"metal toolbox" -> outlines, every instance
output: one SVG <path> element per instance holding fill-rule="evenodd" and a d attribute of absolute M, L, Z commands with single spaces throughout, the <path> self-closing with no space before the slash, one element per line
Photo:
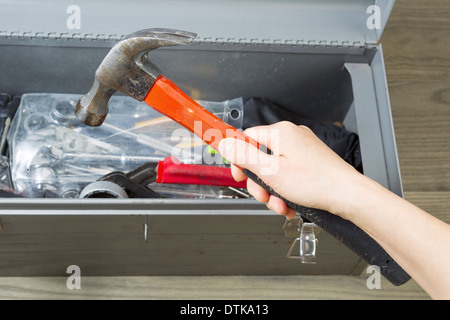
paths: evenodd
<path fill-rule="evenodd" d="M 218 101 L 238 97 L 264 96 L 307 118 L 328 123 L 339 121 L 359 136 L 365 174 L 402 197 L 402 187 L 381 46 L 378 42 L 393 6 L 394 0 L 210 1 L 135 1 L 129 2 L 79 1 L 0 1 L 2 16 L 0 24 L 0 91 L 16 94 L 40 92 L 83 94 L 89 90 L 97 67 L 112 46 L 125 35 L 143 28 L 164 27 L 191 31 L 199 34 L 192 44 L 182 47 L 162 48 L 151 52 L 151 58 L 167 76 L 189 94 L 199 99 Z M 36 276 L 65 275 L 68 265 L 78 265 L 84 275 L 228 275 L 360 274 L 366 265 L 361 259 L 324 231 L 320 234 L 316 265 L 301 264 L 297 259 L 288 259 L 287 254 L 295 238 L 284 218 L 273 213 L 254 200 L 109 199 L 27 199 L 0 198 L 0 276 Z"/>

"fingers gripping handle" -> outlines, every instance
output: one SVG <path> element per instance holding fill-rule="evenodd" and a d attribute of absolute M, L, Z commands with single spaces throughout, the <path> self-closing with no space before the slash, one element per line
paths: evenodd
<path fill-rule="evenodd" d="M 241 132 L 210 113 L 199 105 L 174 84 L 163 76 L 159 76 L 144 101 L 153 108 L 177 122 L 198 136 L 204 141 L 217 150 L 220 142 L 223 138 L 234 138 L 245 141 L 259 148 L 259 144 Z M 387 253 L 384 249 L 363 231 L 350 222 L 328 212 L 304 207 L 284 199 L 278 195 L 258 177 L 250 171 L 244 170 L 245 175 L 261 186 L 271 194 L 284 200 L 289 207 L 296 211 L 303 217 L 314 223 L 340 241 L 368 263 L 380 267 L 380 272 L 391 282 L 395 285 L 400 285 L 408 281 L 410 277 Z"/>
<path fill-rule="evenodd" d="M 246 176 L 262 187 L 271 194 L 281 199 L 292 209 L 298 212 L 304 218 L 309 220 L 341 242 L 369 264 L 378 266 L 382 275 L 388 279 L 392 284 L 398 286 L 407 282 L 411 278 L 389 255 L 380 245 L 362 230 L 352 223 L 328 212 L 321 210 L 313 209 L 302 206 L 285 199 L 277 194 L 271 187 L 267 185 L 251 171 L 244 169 L 243 171 Z"/>

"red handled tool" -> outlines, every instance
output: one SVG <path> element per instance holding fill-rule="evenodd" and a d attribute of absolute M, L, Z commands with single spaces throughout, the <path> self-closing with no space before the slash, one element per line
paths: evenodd
<path fill-rule="evenodd" d="M 231 187 L 245 189 L 247 181 L 237 182 L 233 179 L 230 168 L 206 165 L 184 164 L 172 157 L 168 157 L 163 160 L 156 162 L 149 162 L 127 173 L 117 171 L 109 173 L 87 187 L 90 191 L 91 195 L 94 190 L 96 195 L 115 194 L 112 190 L 108 190 L 108 186 L 100 183 L 106 181 L 109 183 L 113 183 L 123 189 L 129 198 L 162 198 L 159 194 L 147 186 L 155 182 L 163 184 L 182 184 L 205 185 L 224 187 Z"/>
<path fill-rule="evenodd" d="M 162 161 L 159 161 L 157 166 L 156 173 L 157 173 L 156 180 L 157 183 L 169 184 L 185 184 L 204 185 L 219 186 L 239 188 L 246 189 L 246 180 L 239 182 L 235 181 L 231 173 L 230 168 L 224 167 L 205 165 L 184 164 L 179 162 L 178 160 L 171 157 L 168 157 Z"/>

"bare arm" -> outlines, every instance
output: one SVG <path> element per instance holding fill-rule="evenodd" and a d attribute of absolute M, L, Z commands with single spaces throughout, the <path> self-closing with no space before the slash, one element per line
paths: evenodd
<path fill-rule="evenodd" d="M 225 158 L 241 168 L 245 168 L 254 172 L 279 194 L 289 200 L 306 206 L 326 210 L 353 222 L 381 245 L 415 280 L 434 299 L 450 299 L 450 226 L 399 197 L 372 180 L 362 175 L 340 158 L 317 138 L 308 128 L 294 125 L 288 122 L 282 122 L 274 125 L 259 127 L 246 130 L 246 134 L 270 148 L 274 154 L 268 155 L 245 143 L 232 139 L 223 140 L 218 149 Z M 293 218 L 297 214 L 278 198 L 272 196 L 250 179 L 247 186 L 250 193 L 258 200 L 265 203 L 272 210 L 289 218 Z M 237 166 L 233 166 L 233 175 L 237 181 L 246 178 Z"/>

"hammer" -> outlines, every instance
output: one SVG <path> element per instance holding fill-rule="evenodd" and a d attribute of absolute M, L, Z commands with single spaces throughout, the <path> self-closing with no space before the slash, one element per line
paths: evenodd
<path fill-rule="evenodd" d="M 163 76 L 158 68 L 148 60 L 148 52 L 159 47 L 168 46 L 184 45 L 189 43 L 195 38 L 196 34 L 179 30 L 159 29 L 145 29 L 131 34 L 114 46 L 107 55 L 96 71 L 94 83 L 91 89 L 78 103 L 75 110 L 76 116 L 84 123 L 91 126 L 98 126 L 102 124 L 108 113 L 108 101 L 115 92 L 119 91 L 139 101 L 144 101 L 150 106 L 183 126 L 195 134 L 212 147 L 217 150 L 220 142 L 223 138 L 234 138 L 242 140 L 258 148 L 260 147 L 258 143 L 243 133 L 212 114 L 198 104 L 168 79 Z M 411 278 L 389 255 L 379 244 L 363 231 L 352 223 L 328 212 L 306 207 L 290 202 L 279 195 L 252 172 L 248 170 L 242 170 L 246 175 L 261 186 L 271 194 L 284 200 L 288 206 L 296 211 L 304 218 L 314 223 L 340 241 L 368 263 L 379 267 L 381 273 L 392 283 L 397 286 L 405 283 Z M 205 134 L 210 129 L 214 129 L 215 135 Z"/>
<path fill-rule="evenodd" d="M 90 126 L 100 126 L 104 121 L 109 111 L 108 102 L 111 97 L 117 90 L 139 101 L 144 101 L 153 108 L 168 117 L 177 122 L 201 138 L 212 147 L 217 150 L 219 144 L 221 140 L 219 132 L 228 138 L 233 137 L 249 142 L 255 146 L 259 146 L 257 142 L 251 139 L 235 128 L 225 122 L 202 107 L 177 87 L 173 82 L 161 75 L 161 71 L 147 58 L 150 50 L 165 46 L 171 46 L 184 45 L 190 42 L 195 38 L 196 34 L 184 31 L 167 29 L 146 29 L 130 34 L 112 48 L 98 68 L 95 74 L 95 79 L 92 87 L 88 93 L 80 99 L 75 108 L 75 113 L 78 119 Z M 195 122 L 201 126 L 194 126 Z M 213 130 L 205 135 L 208 130 Z"/>

